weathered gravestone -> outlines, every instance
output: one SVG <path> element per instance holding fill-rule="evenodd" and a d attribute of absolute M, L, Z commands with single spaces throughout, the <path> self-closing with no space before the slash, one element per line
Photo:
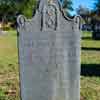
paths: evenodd
<path fill-rule="evenodd" d="M 40 0 L 39 2 L 39 6 L 34 17 L 30 20 L 28 20 L 23 16 L 19 16 L 17 21 L 18 23 L 18 27 L 19 37 L 18 35 L 19 53 L 20 72 L 21 90 L 21 94 L 22 100 L 80 100 L 80 38 L 79 21 L 79 17 L 74 17 L 76 18 L 72 19 L 67 18 L 61 10 L 61 6 L 60 6 L 58 1 L 56 0 L 48 0 L 51 2 L 47 2 L 47 0 Z"/>

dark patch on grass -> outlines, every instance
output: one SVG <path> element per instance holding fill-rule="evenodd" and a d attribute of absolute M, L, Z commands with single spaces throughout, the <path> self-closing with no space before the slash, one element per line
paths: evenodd
<path fill-rule="evenodd" d="M 96 51 L 100 51 L 100 48 L 90 47 L 81 47 L 82 50 L 89 50 L 87 51 L 91 50 Z"/>
<path fill-rule="evenodd" d="M 100 76 L 100 64 L 81 64 L 81 75 L 86 76 Z"/>
<path fill-rule="evenodd" d="M 82 40 L 92 40 L 92 37 L 82 37 Z"/>

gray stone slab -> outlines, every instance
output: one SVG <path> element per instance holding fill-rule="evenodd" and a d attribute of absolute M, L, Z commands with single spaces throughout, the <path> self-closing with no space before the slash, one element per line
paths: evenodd
<path fill-rule="evenodd" d="M 21 90 L 21 94 L 22 100 L 80 100 L 80 38 L 79 21 L 79 17 L 75 17 L 74 19 L 70 19 L 64 16 L 61 11 L 60 11 L 57 3 L 46 3 L 40 2 L 40 6 L 41 5 L 43 4 L 42 9 L 37 10 L 36 14 L 35 15 L 31 20 L 27 20 L 23 15 L 19 16 L 17 20 L 19 26 L 18 27 L 18 31 L 19 35 L 18 38 L 19 54 L 20 72 L 20 76 L 21 86 L 20 84 Z"/>

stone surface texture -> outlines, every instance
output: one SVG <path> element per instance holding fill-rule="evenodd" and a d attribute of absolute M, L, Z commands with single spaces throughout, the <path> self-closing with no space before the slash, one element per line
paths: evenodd
<path fill-rule="evenodd" d="M 76 18 L 71 19 L 63 15 L 57 2 L 57 0 L 53 0 L 49 2 L 45 0 L 40 0 L 39 3 L 39 7 L 36 12 L 35 16 L 31 19 L 29 20 L 24 17 L 24 16 L 20 15 L 17 20 L 18 24 L 18 34 L 19 32 L 18 39 L 19 54 L 20 74 L 20 79 L 21 85 L 20 83 L 21 90 L 21 94 L 22 100 L 80 100 L 80 36 L 79 21 L 79 17 L 74 17 Z"/>

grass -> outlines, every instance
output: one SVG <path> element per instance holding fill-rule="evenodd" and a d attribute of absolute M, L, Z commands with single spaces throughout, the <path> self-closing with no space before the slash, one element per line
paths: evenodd
<path fill-rule="evenodd" d="M 83 47 L 94 48 L 100 48 L 100 41 L 98 40 L 94 40 L 93 41 L 91 32 L 83 32 L 81 36 L 82 36 L 82 42 L 81 46 Z"/>
<path fill-rule="evenodd" d="M 83 34 L 82 32 L 82 37 L 81 46 L 82 50 L 81 51 L 81 63 L 84 64 L 100 64 L 100 40 L 93 40 L 91 34 L 92 36 L 92 34 L 88 32 L 84 32 Z"/>
<path fill-rule="evenodd" d="M 0 36 L 0 100 L 19 100 L 19 86 L 18 88 L 19 84 L 18 69 L 18 61 L 17 57 L 18 59 L 17 50 L 17 41 L 16 32 L 14 31 L 9 31 L 7 34 L 3 35 Z"/>
<path fill-rule="evenodd" d="M 17 36 L 15 31 L 9 31 L 8 34 L 0 36 L 0 100 L 20 100 L 19 97 L 19 79 L 18 74 L 19 76 L 18 69 L 18 62 L 17 45 Z M 85 32 L 81 34 L 83 35 L 82 36 L 81 47 L 82 47 L 81 56 L 82 71 L 81 82 L 81 96 L 83 99 L 84 100 L 100 100 L 100 76 L 98 75 L 100 72 L 98 72 L 100 67 L 100 41 L 98 40 L 92 40 L 91 35 L 91 33 Z"/>
<path fill-rule="evenodd" d="M 81 54 L 81 61 L 82 67 L 81 67 L 83 71 L 83 75 L 81 77 L 81 95 L 83 99 L 84 100 L 100 100 L 100 71 L 99 73 L 100 69 L 100 40 L 94 40 L 90 37 L 93 37 L 91 36 L 92 34 L 88 32 L 84 32 L 83 34 L 82 32 L 82 36 L 81 47 L 82 47 Z"/>

